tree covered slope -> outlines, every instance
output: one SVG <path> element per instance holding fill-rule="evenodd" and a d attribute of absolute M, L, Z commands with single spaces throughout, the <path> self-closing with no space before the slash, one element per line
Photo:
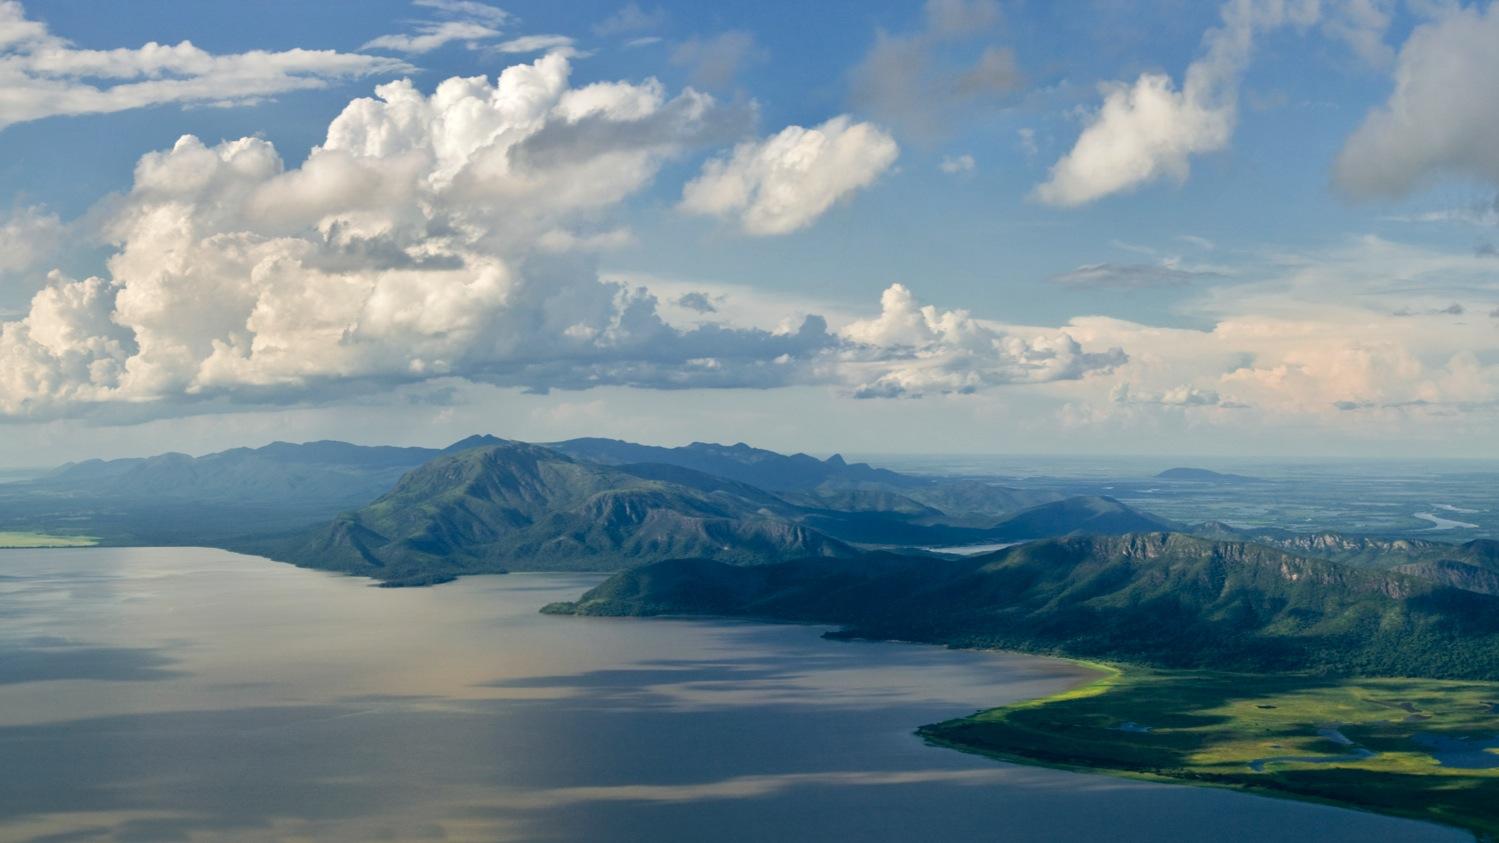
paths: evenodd
<path fill-rule="evenodd" d="M 941 560 L 886 554 L 839 560 L 806 559 L 750 569 L 731 568 L 705 559 L 668 561 L 620 573 L 573 603 L 554 606 L 551 611 L 611 615 L 708 613 L 836 623 L 850 635 L 1005 648 L 1132 661 L 1165 666 L 1251 671 L 1314 670 L 1354 674 L 1499 679 L 1499 597 L 1457 589 L 1401 572 L 1356 568 L 1248 542 L 1214 541 L 1176 533 L 1146 533 L 1118 537 L 1088 536 L 1039 541 L 968 560 Z"/>
<path fill-rule="evenodd" d="M 674 557 L 690 556 L 741 564 L 810 556 L 855 556 L 851 547 L 785 517 L 786 505 L 751 487 L 700 474 L 641 472 L 580 461 L 543 447 L 513 442 L 449 453 L 409 473 L 387 494 L 275 555 L 301 564 L 358 573 L 390 581 L 427 581 L 448 576 L 523 567 L 529 570 L 607 570 Z"/>

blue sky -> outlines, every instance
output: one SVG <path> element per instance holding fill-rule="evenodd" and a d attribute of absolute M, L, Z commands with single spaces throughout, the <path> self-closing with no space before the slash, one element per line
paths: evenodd
<path fill-rule="evenodd" d="M 5 463 L 315 437 L 432 443 L 477 429 L 534 440 L 590 433 L 661 442 L 740 439 L 807 451 L 1383 454 L 1396 442 L 1413 454 L 1493 457 L 1499 389 L 1499 208 L 1499 14 L 1490 4 L 1408 0 L 1232 0 L 1226 3 L 861 2 L 709 4 L 382 2 L 34 2 L 0 4 L 0 77 L 16 95 L 0 105 L 0 359 Z M 405 78 L 425 115 L 414 129 L 387 96 L 373 113 L 350 103 Z M 497 76 L 514 64 L 551 88 L 517 117 Z M 459 107 L 433 94 L 450 77 L 485 77 Z M 185 42 L 169 60 L 142 45 Z"/>

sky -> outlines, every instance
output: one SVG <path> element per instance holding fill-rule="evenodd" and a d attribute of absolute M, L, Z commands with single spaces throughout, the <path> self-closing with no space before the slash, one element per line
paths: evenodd
<path fill-rule="evenodd" d="M 78 459 L 323 439 L 438 446 L 476 431 L 540 442 L 591 434 L 664 444 L 719 440 L 814 452 L 1496 458 L 1499 447 L 1499 3 L 1428 0 L 1157 0 L 681 3 L 412 0 L 97 3 L 90 0 L 0 0 L 0 466 L 43 466 Z"/>

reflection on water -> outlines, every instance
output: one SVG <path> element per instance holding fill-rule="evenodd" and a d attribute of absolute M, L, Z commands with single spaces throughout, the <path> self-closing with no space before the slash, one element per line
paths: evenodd
<path fill-rule="evenodd" d="M 1007 765 L 924 745 L 911 734 L 915 726 L 1006 701 L 1049 693 L 1078 680 L 1077 669 L 1057 661 L 894 644 L 827 642 L 815 628 L 726 622 L 583 619 L 538 615 L 541 604 L 575 597 L 597 577 L 557 575 L 478 577 L 428 589 L 375 589 L 364 582 L 221 552 L 191 549 L 0 551 L 0 840 L 656 840 L 660 841 L 907 840 L 1197 840 L 1206 826 L 1221 840 L 1463 840 L 1458 833 L 1406 821 L 1213 790 L 1147 784 Z"/>

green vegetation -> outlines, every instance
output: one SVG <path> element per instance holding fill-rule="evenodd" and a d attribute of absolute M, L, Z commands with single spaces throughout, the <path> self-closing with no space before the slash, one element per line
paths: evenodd
<path fill-rule="evenodd" d="M 576 460 L 548 448 L 512 442 L 469 449 L 438 458 L 406 474 L 389 493 L 355 512 L 342 516 L 304 541 L 272 556 L 315 567 L 336 569 L 411 585 L 463 574 L 496 572 L 514 568 L 533 570 L 607 570 L 679 556 L 707 557 L 740 564 L 821 555 L 855 556 L 858 550 L 794 521 L 795 508 L 771 494 L 737 482 L 678 467 L 648 465 L 637 471 Z"/>
<path fill-rule="evenodd" d="M 1359 809 L 1434 821 L 1467 829 L 1486 839 L 1499 833 L 1499 683 L 1390 678 L 1342 679 L 1302 674 L 1269 676 L 1190 671 L 1163 671 L 1132 667 L 1122 671 L 1111 668 L 1096 682 L 1054 697 L 996 709 L 922 728 L 919 733 L 934 743 L 1016 761 L 1168 781 L 1241 788 L 1277 796 L 1327 802 Z"/>
<path fill-rule="evenodd" d="M 0 548 L 10 549 L 27 548 L 47 548 L 92 546 L 98 543 L 98 538 L 86 536 L 64 536 L 33 532 L 0 531 Z"/>
<path fill-rule="evenodd" d="M 550 611 L 600 615 L 715 614 L 839 624 L 847 636 L 994 648 L 1148 664 L 1161 668 L 1399 676 L 1492 680 L 1499 677 L 1499 597 L 1455 588 L 1399 572 L 1356 568 L 1248 542 L 1212 541 L 1172 532 L 1115 537 L 1089 536 L 1038 541 L 958 561 L 884 553 L 852 559 L 806 559 L 740 569 L 704 560 L 673 560 L 621 572 L 572 603 L 552 607 Z"/>
<path fill-rule="evenodd" d="M 1214 541 L 1180 533 L 1049 539 L 957 561 L 878 552 L 855 559 L 809 559 L 743 569 L 702 560 L 672 560 L 621 572 L 572 603 L 553 604 L 542 611 L 594 615 L 710 614 L 839 624 L 839 635 L 997 648 L 1148 665 L 1123 671 L 1108 667 L 1099 682 L 1040 702 L 1017 705 L 922 729 L 931 741 L 1015 760 L 1173 781 L 1226 786 L 1448 823 L 1491 837 L 1499 834 L 1499 598 L 1397 570 L 1341 564 L 1247 541 Z"/>
<path fill-rule="evenodd" d="M 570 457 L 552 448 L 507 441 L 449 453 L 405 474 L 388 494 L 297 540 L 244 548 L 307 566 L 344 571 L 413 586 L 465 574 L 515 570 L 612 570 L 674 558 L 699 558 L 739 565 L 756 565 L 802 558 L 854 558 L 862 553 L 852 542 L 916 544 L 991 541 L 1075 532 L 1114 533 L 1157 528 L 1166 523 L 1103 497 L 1080 497 L 1039 504 L 977 529 L 925 522 L 943 513 L 908 499 L 867 488 L 834 495 L 823 487 L 818 493 L 776 494 L 732 478 L 665 463 L 608 465 Z M 871 511 L 862 506 L 897 506 L 897 510 Z M 858 509 L 834 511 L 834 502 Z"/>

